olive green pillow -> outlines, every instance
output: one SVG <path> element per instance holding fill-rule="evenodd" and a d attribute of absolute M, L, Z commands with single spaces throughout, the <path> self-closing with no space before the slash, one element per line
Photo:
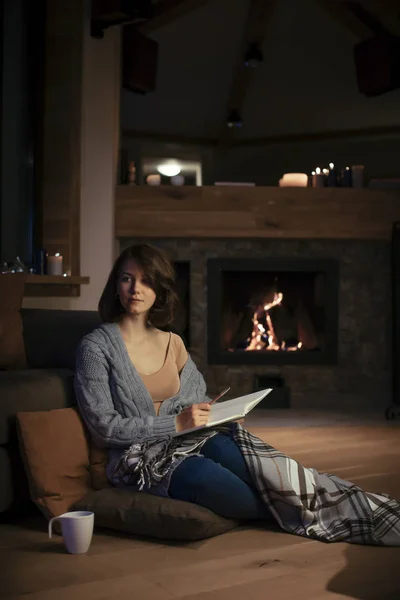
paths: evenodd
<path fill-rule="evenodd" d="M 228 531 L 239 525 L 239 521 L 224 518 L 201 506 L 187 502 L 168 498 L 163 498 L 141 492 L 118 488 L 108 488 L 90 492 L 81 500 L 76 503 L 74 508 L 78 510 L 87 510 L 95 512 L 95 525 L 138 535 L 148 536 L 164 540 L 198 540 L 218 535 Z"/>

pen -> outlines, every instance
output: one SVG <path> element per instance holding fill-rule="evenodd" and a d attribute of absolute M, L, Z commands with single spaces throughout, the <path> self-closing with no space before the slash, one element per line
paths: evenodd
<path fill-rule="evenodd" d="M 210 405 L 216 402 L 224 395 L 230 390 L 230 386 L 225 389 L 212 400 L 209 403 Z"/>

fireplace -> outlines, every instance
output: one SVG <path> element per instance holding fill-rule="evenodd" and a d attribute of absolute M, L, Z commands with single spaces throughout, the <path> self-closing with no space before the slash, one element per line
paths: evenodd
<path fill-rule="evenodd" d="M 283 365 L 320 364 L 337 364 L 338 294 L 339 270 L 337 260 L 277 259 L 209 259 L 207 263 L 208 317 L 208 364 L 256 365 L 265 364 Z"/>
<path fill-rule="evenodd" d="M 205 378 L 209 394 L 214 395 L 229 385 L 234 395 L 248 394 L 271 377 L 283 382 L 285 389 L 290 390 L 290 405 L 298 409 L 339 407 L 348 410 L 385 409 L 391 396 L 391 341 L 392 337 L 391 292 L 391 245 L 389 240 L 311 239 L 198 239 L 154 238 L 148 237 L 145 241 L 163 248 L 174 262 L 177 269 L 181 302 L 174 328 L 184 338 L 191 356 Z M 225 272 L 231 270 L 234 283 L 240 274 L 230 267 L 221 269 L 223 264 L 237 264 L 247 261 L 246 270 L 257 273 L 257 269 L 247 266 L 256 262 L 263 266 L 261 272 L 279 273 L 281 282 L 287 284 L 281 276 L 301 277 L 305 296 L 316 286 L 314 301 L 317 309 L 313 315 L 319 348 L 299 351 L 269 351 L 261 358 L 253 351 L 225 351 L 230 363 L 221 358 L 220 336 L 216 308 L 221 306 L 221 274 L 230 281 Z M 122 238 L 121 249 L 138 242 L 138 238 Z M 216 286 L 210 284 L 211 270 L 215 268 Z M 277 290 L 285 297 L 285 289 Z"/>

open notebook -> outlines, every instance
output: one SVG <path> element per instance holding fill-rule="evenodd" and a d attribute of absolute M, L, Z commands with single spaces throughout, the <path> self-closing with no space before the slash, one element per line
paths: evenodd
<path fill-rule="evenodd" d="M 207 428 L 211 428 L 218 425 L 243 418 L 265 397 L 272 391 L 272 387 L 243 396 L 222 402 L 213 404 L 211 408 L 209 420 L 207 424 L 180 432 L 174 433 L 174 437 L 185 435 L 191 432 Z"/>

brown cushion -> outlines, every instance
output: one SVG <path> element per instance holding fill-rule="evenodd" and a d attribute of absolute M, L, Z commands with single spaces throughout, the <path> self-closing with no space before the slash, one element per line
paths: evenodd
<path fill-rule="evenodd" d="M 59 515 L 70 510 L 71 506 L 89 492 L 91 488 L 89 468 L 89 449 L 86 435 L 81 418 L 75 408 L 67 408 L 48 411 L 28 412 L 17 413 L 17 423 L 21 454 L 23 459 L 27 475 L 32 499 L 47 518 Z"/>
<path fill-rule="evenodd" d="M 0 369 L 16 369 L 26 367 L 26 362 L 23 335 L 23 330 L 20 310 L 22 305 L 26 275 L 22 273 L 14 274 L 0 274 Z"/>
<path fill-rule="evenodd" d="M 89 510 L 95 513 L 95 526 L 110 528 L 132 534 L 149 536 L 164 540 L 197 540 L 219 535 L 232 529 L 238 525 L 238 521 L 224 518 L 201 506 L 191 503 L 173 499 L 159 497 L 141 492 L 111 487 L 111 488 L 91 492 L 73 507 L 78 510 Z"/>
<path fill-rule="evenodd" d="M 197 540 L 220 534 L 235 527 L 239 522 L 220 517 L 207 509 L 194 504 L 125 489 L 117 489 L 108 484 L 105 473 L 107 451 L 88 444 L 86 431 L 75 407 L 48 411 L 17 413 L 18 432 L 21 451 L 29 481 L 31 497 L 48 519 L 73 509 L 94 511 L 96 526 L 105 527 L 134 534 L 174 540 Z"/>

